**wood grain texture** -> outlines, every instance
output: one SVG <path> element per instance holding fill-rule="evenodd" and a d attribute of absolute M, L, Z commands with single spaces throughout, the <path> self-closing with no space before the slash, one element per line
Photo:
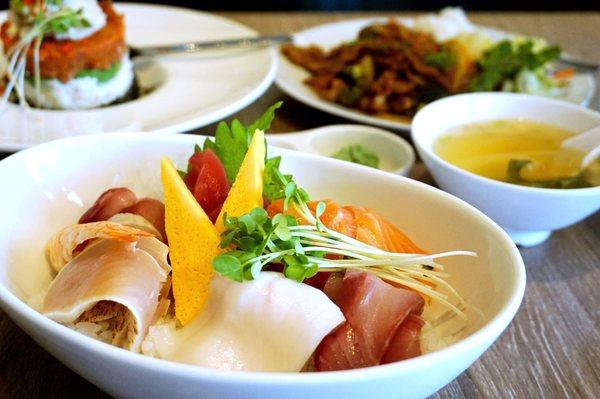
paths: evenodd
<path fill-rule="evenodd" d="M 592 398 L 600 396 L 600 213 L 579 224 L 555 233 L 548 241 L 538 247 L 521 250 L 527 269 L 527 288 L 522 306 L 515 319 L 494 345 L 468 370 L 434 396 L 438 398 Z M 0 398 L 54 398 L 75 397 L 104 398 L 108 396 L 58 362 L 19 329 L 4 313 L 0 310 Z M 470 16 L 475 22 L 526 34 L 535 34 L 563 46 L 568 52 L 586 59 L 600 61 L 600 13 L 475 13 Z M 277 99 L 283 99 L 286 105 L 279 113 L 272 130 L 276 132 L 287 132 L 347 121 L 309 108 L 285 96 L 273 86 L 256 102 L 234 116 L 244 120 L 252 120 Z M 351 13 L 220 13 L 248 25 L 265 34 L 292 32 L 318 24 L 375 14 Z M 413 177 L 431 183 L 431 177 L 420 163 L 413 170 Z M 209 126 L 193 133 L 211 133 L 215 126 Z M 385 15 L 412 15 L 402 13 Z"/>

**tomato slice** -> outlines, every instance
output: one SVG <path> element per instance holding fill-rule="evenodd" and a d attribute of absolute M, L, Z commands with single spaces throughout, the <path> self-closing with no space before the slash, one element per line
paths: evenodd
<path fill-rule="evenodd" d="M 190 157 L 189 162 L 191 168 L 185 179 L 185 183 L 203 209 L 214 223 L 228 194 L 229 188 L 225 170 L 222 163 L 212 150 L 207 149 L 203 151 L 195 153 Z"/>

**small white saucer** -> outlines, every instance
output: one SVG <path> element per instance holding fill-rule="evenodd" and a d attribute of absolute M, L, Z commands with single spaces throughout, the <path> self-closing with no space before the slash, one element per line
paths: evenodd
<path fill-rule="evenodd" d="M 280 147 L 302 151 L 330 157 L 342 148 L 354 144 L 359 144 L 377 154 L 380 161 L 379 169 L 399 175 L 408 176 L 409 172 L 415 161 L 415 155 L 411 145 L 404 139 L 386 130 L 360 125 L 332 125 L 293 133 L 279 134 L 272 134 L 267 136 L 269 144 Z"/>

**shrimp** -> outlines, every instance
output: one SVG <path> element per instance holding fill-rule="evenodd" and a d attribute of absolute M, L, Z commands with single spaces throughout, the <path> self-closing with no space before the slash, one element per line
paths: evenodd
<path fill-rule="evenodd" d="M 78 246 L 89 240 L 98 238 L 124 242 L 136 242 L 139 238 L 153 236 L 151 233 L 135 228 L 112 222 L 102 221 L 83 224 L 78 224 L 67 227 L 60 231 L 50 239 L 46 246 L 46 255 L 51 266 L 56 272 L 60 271 L 68 262 L 72 260 Z"/>

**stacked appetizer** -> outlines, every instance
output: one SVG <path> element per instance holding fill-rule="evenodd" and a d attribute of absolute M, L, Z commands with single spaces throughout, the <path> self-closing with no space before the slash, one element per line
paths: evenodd
<path fill-rule="evenodd" d="M 110 104 L 126 96 L 132 90 L 134 81 L 133 65 L 130 59 L 125 41 L 125 28 L 123 16 L 116 12 L 110 0 L 11 0 L 8 20 L 3 23 L 0 30 L 0 89 L 3 105 L 12 96 L 21 103 L 49 109 L 85 109 Z"/>
<path fill-rule="evenodd" d="M 330 371 L 367 367 L 411 358 L 429 350 L 438 326 L 455 316 L 465 318 L 468 305 L 449 284 L 439 258 L 474 253 L 462 251 L 428 254 L 396 227 L 374 211 L 360 206 L 343 205 L 331 200 L 313 201 L 294 179 L 280 170 L 281 157 L 268 157 L 263 130 L 269 126 L 278 103 L 247 128 L 238 121 L 219 124 L 214 141 L 209 139 L 195 148 L 183 170 L 178 170 L 166 156 L 160 164 L 164 200 L 141 198 L 125 186 L 106 190 L 75 224 L 65 227 L 49 240 L 46 250 L 50 268 L 57 274 L 36 307 L 49 318 L 101 341 L 152 357 L 201 366 L 229 370 L 298 372 L 307 370 Z M 449 310 L 433 320 L 424 312 L 435 301 Z"/>

